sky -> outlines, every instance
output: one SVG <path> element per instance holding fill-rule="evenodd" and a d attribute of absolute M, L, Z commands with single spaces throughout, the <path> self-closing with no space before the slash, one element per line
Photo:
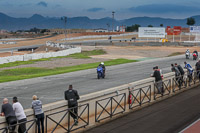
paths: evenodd
<path fill-rule="evenodd" d="M 13 17 L 30 17 L 34 14 L 39 14 L 44 16 L 55 17 L 63 17 L 61 16 L 73 17 L 86 16 L 93 19 L 97 19 L 107 17 L 112 17 L 112 11 L 116 12 L 115 13 L 115 19 L 119 20 L 126 19 L 134 17 L 141 17 L 145 16 L 152 17 L 175 18 L 186 18 L 195 15 L 200 15 L 200 0 L 31 0 L 0 0 L 0 12 L 1 12 Z"/>

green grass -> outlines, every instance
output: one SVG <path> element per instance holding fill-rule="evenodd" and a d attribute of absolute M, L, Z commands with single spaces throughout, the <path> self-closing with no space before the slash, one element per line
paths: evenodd
<path fill-rule="evenodd" d="M 96 68 L 99 64 L 101 62 L 96 62 L 98 63 L 81 64 L 81 65 L 67 67 L 63 67 L 51 69 L 41 68 L 35 68 L 31 67 L 27 68 L 23 68 L 11 69 L 0 71 L 0 82 L 5 82 L 19 80 L 32 78 L 46 76 L 59 74 L 71 72 L 83 70 L 87 69 Z M 120 59 L 113 59 L 115 60 L 106 61 L 104 62 L 106 66 L 116 65 L 121 64 L 134 62 L 138 62 L 136 60 Z"/>
<path fill-rule="evenodd" d="M 84 51 L 80 53 L 73 54 L 66 56 L 55 57 L 47 58 L 33 60 L 27 61 L 20 61 L 3 64 L 0 64 L 0 68 L 11 67 L 22 65 L 30 64 L 34 64 L 35 62 L 44 61 L 49 61 L 55 58 L 70 58 L 81 59 L 85 59 L 90 58 L 89 56 L 95 55 L 99 55 L 106 54 L 106 52 L 104 50 L 100 49 L 99 50 L 85 51 Z"/>
<path fill-rule="evenodd" d="M 167 56 L 168 57 L 180 55 L 184 54 L 184 52 L 175 52 Z"/>

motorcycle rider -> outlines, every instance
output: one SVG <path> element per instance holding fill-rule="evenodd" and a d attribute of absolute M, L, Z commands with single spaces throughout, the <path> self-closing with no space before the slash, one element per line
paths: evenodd
<path fill-rule="evenodd" d="M 198 53 L 195 49 L 193 53 L 197 53 L 196 54 L 198 58 Z"/>
<path fill-rule="evenodd" d="M 186 57 L 186 60 L 188 58 L 189 60 L 190 54 L 190 50 L 188 48 L 185 53 Z"/>
<path fill-rule="evenodd" d="M 105 72 L 106 68 L 105 67 L 104 62 L 102 62 L 98 65 L 103 68 L 103 73 L 105 77 Z"/>

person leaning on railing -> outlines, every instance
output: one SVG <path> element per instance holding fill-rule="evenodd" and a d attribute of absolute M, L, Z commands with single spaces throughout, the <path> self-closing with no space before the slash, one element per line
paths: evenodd
<path fill-rule="evenodd" d="M 23 124 L 19 124 L 18 131 L 18 133 L 25 133 L 26 129 L 26 120 L 27 122 L 26 116 L 24 112 L 24 110 L 22 106 L 18 101 L 17 97 L 13 97 L 13 109 L 17 118 L 18 123 L 22 123 Z"/>
<path fill-rule="evenodd" d="M 157 67 L 153 67 L 154 72 L 152 72 L 154 73 L 150 76 L 155 77 L 155 82 L 158 90 L 158 94 L 162 94 L 164 92 L 162 82 L 162 78 L 159 70 L 157 70 Z"/>
<path fill-rule="evenodd" d="M 5 116 L 7 124 L 9 124 L 7 125 L 11 127 L 9 127 L 9 132 L 11 133 L 15 133 L 15 127 L 17 126 L 11 126 L 16 124 L 17 124 L 17 119 L 15 115 L 15 113 L 12 106 L 9 102 L 7 98 L 4 98 L 3 101 L 2 109 L 0 115 L 1 116 Z"/>
<path fill-rule="evenodd" d="M 38 99 L 36 95 L 33 95 L 32 107 L 34 111 L 35 116 L 37 119 L 38 133 L 40 133 L 41 132 L 40 125 L 41 123 L 42 132 L 43 133 L 44 133 L 44 114 L 42 108 L 42 102 Z"/>
<path fill-rule="evenodd" d="M 198 61 L 195 65 L 195 67 L 197 74 L 197 75 L 200 81 L 200 57 Z"/>

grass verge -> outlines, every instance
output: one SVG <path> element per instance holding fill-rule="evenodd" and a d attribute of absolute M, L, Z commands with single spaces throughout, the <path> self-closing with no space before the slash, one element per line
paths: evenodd
<path fill-rule="evenodd" d="M 55 57 L 47 58 L 40 59 L 27 61 L 20 61 L 3 64 L 0 64 L 0 68 L 11 67 L 22 65 L 30 64 L 34 64 L 35 62 L 44 61 L 49 61 L 55 58 L 72 58 L 79 59 L 83 59 L 92 58 L 88 56 L 97 55 L 107 54 L 106 53 L 104 50 L 100 49 L 96 50 L 88 51 L 83 51 L 80 53 L 73 54 L 66 56 Z"/>
<path fill-rule="evenodd" d="M 167 56 L 168 57 L 180 55 L 184 54 L 186 52 L 175 52 Z"/>
<path fill-rule="evenodd" d="M 63 67 L 51 69 L 41 68 L 35 68 L 31 67 L 27 68 L 23 68 L 11 69 L 0 71 L 0 83 L 5 82 L 19 80 L 32 78 L 46 76 L 59 74 L 66 73 L 83 70 L 94 68 L 96 68 L 99 64 L 101 62 L 96 62 L 98 63 L 81 64 L 81 65 L 67 67 Z M 135 62 L 137 62 L 137 60 L 119 59 L 113 59 L 115 60 L 106 61 L 104 62 L 106 66 L 116 65 L 121 64 Z"/>

